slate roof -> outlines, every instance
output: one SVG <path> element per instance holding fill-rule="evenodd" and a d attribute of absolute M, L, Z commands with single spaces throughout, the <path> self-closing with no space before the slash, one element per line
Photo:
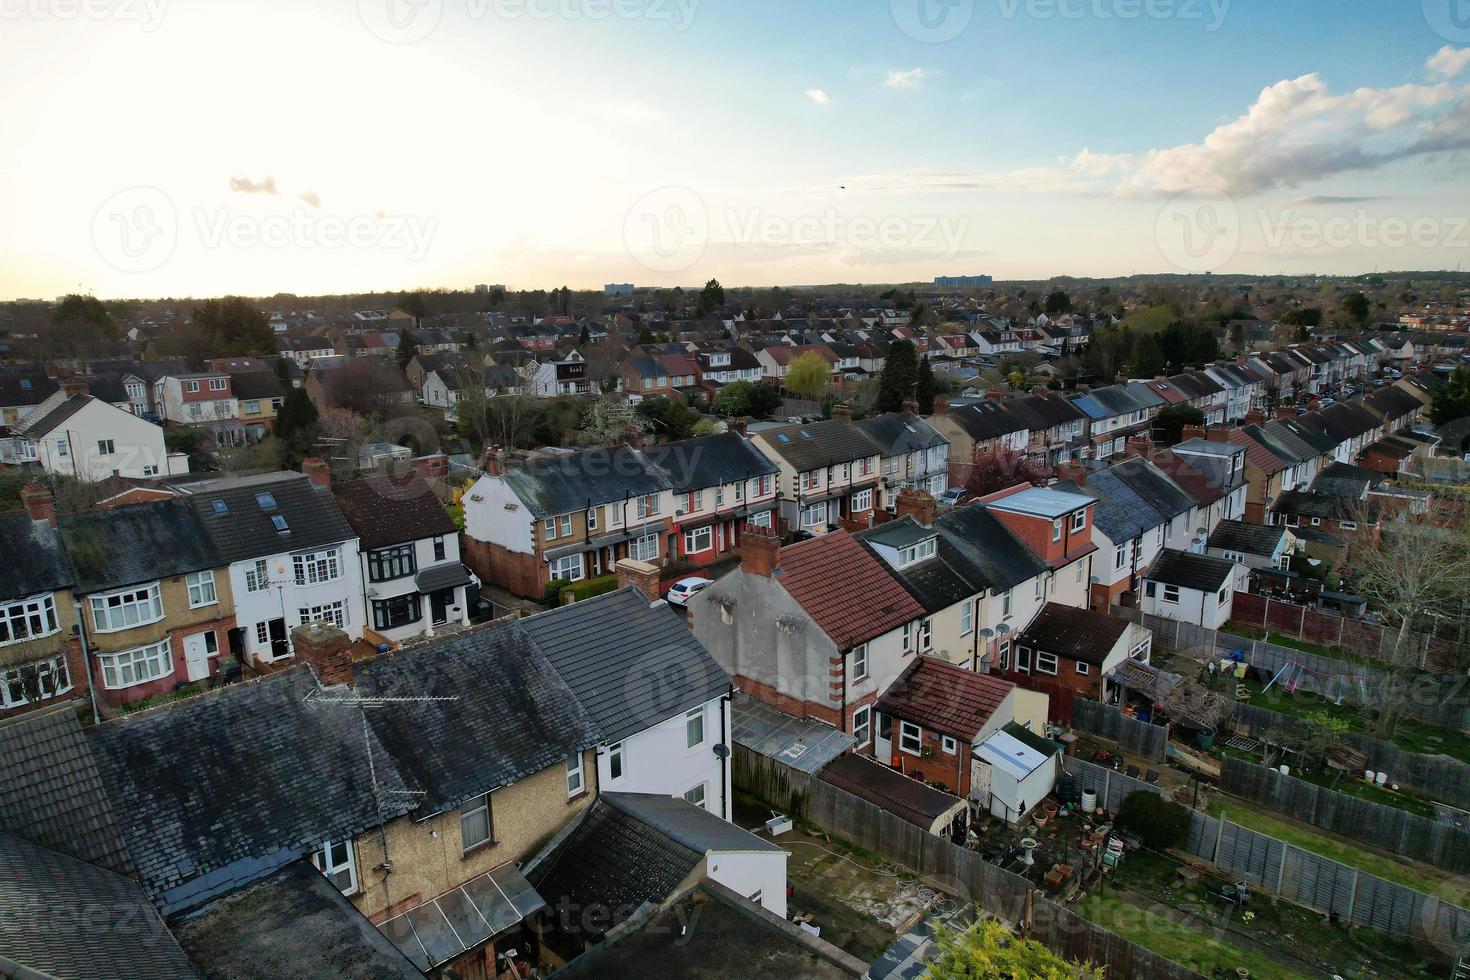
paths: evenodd
<path fill-rule="evenodd" d="M 1049 566 L 983 505 L 973 504 L 951 510 L 937 519 L 935 526 L 940 530 L 944 540 L 954 546 L 958 562 L 962 562 L 971 581 L 985 581 L 990 589 L 1000 592 L 1013 588 L 1049 570 Z"/>
<path fill-rule="evenodd" d="M 198 977 L 186 956 L 136 883 L 114 872 L 0 832 L 0 923 L 0 963 L 13 963 L 35 973 L 20 973 L 27 976 L 91 980 L 191 978 Z"/>
<path fill-rule="evenodd" d="M 1071 401 L 1092 420 L 1100 420 L 1161 406 L 1165 403 L 1164 399 L 1144 385 L 1131 383 L 1106 386 L 1094 389 L 1084 394 L 1073 396 Z"/>
<path fill-rule="evenodd" d="M 1272 511 L 1279 514 L 1289 514 L 1328 520 L 1375 521 L 1380 508 L 1376 502 L 1362 503 L 1358 498 L 1324 493 L 1314 490 L 1286 490 L 1281 493 L 1271 507 Z"/>
<path fill-rule="evenodd" d="M 901 412 L 878 415 L 857 421 L 853 424 L 871 440 L 885 458 L 941 446 L 948 446 L 948 440 L 919 416 L 910 412 Z"/>
<path fill-rule="evenodd" d="M 804 609 L 839 649 L 849 649 L 924 616 L 924 610 L 898 583 L 884 564 L 847 531 L 839 531 L 782 548 L 779 556 L 781 573 L 776 580 Z"/>
<path fill-rule="evenodd" d="M 1085 419 L 1086 415 L 1070 401 L 1055 393 L 1043 395 L 1034 395 L 1007 401 L 1006 406 L 1014 415 L 1025 423 L 1029 431 L 1039 431 L 1067 422 Z"/>
<path fill-rule="evenodd" d="M 19 510 L 0 514 L 0 554 L 5 558 L 0 564 L 0 599 L 20 598 L 69 587 L 74 577 L 69 560 L 54 529 L 46 522 L 34 522 L 26 511 Z"/>
<path fill-rule="evenodd" d="M 188 486 L 189 499 L 224 561 L 228 563 L 287 552 L 299 551 L 353 539 L 356 535 L 330 492 L 319 488 L 301 473 L 275 473 L 264 476 L 205 481 Z M 275 513 L 285 517 L 289 532 L 277 531 L 272 522 Z M 267 510 L 256 497 L 269 493 L 277 505 Z M 224 511 L 217 509 L 216 501 L 223 501 Z"/>
<path fill-rule="evenodd" d="M 1108 468 L 1088 473 L 1085 485 L 1079 485 L 1072 480 L 1055 484 L 1056 489 L 1090 496 L 1097 502 L 1094 508 L 1094 525 L 1115 544 L 1136 538 L 1145 532 L 1165 524 L 1170 519 L 1154 507 Z"/>
<path fill-rule="evenodd" d="M 59 517 L 59 534 L 75 574 L 75 591 L 81 595 L 227 566 L 188 499 L 173 498 L 128 506 Z"/>
<path fill-rule="evenodd" d="M 593 721 L 521 622 L 496 623 L 357 663 L 355 693 L 368 697 L 452 697 L 447 701 L 412 701 L 369 712 L 371 726 L 400 771 L 408 773 L 424 795 L 418 799 L 421 816 L 451 810 L 471 799 L 552 766 L 602 740 Z"/>
<path fill-rule="evenodd" d="M 540 456 L 507 470 L 502 478 L 535 518 L 540 518 L 584 510 L 595 505 L 653 494 L 674 488 L 670 479 L 641 452 L 630 447 L 620 446 L 595 448 L 572 453 Z"/>
<path fill-rule="evenodd" d="M 122 874 L 133 874 L 133 867 L 117 823 L 102 775 L 84 736 L 74 705 L 63 705 L 29 713 L 0 723 L 0 830 Z"/>
<path fill-rule="evenodd" d="M 993 675 L 982 674 L 937 659 L 918 657 L 888 688 L 877 702 L 878 709 L 885 714 L 918 723 L 926 729 L 952 736 L 968 744 L 978 735 L 1016 685 Z"/>
<path fill-rule="evenodd" d="M 931 830 L 938 819 L 958 807 L 963 807 L 964 801 L 867 757 L 853 754 L 843 754 L 817 773 L 817 778 L 882 808 L 927 831 Z"/>
<path fill-rule="evenodd" d="M 911 515 L 858 533 L 854 536 L 870 549 L 874 543 L 898 547 L 928 537 L 936 537 L 936 555 L 902 568 L 894 568 L 874 550 L 874 557 L 884 564 L 910 595 L 929 613 L 938 612 L 985 591 L 989 585 L 964 558 L 955 544 L 937 530 L 923 527 Z M 907 540 L 894 541 L 896 535 Z"/>
<path fill-rule="evenodd" d="M 659 445 L 645 449 L 644 455 L 667 476 L 674 490 L 681 493 L 745 481 L 756 477 L 777 474 L 780 468 L 746 439 L 735 431 Z"/>
<path fill-rule="evenodd" d="M 1048 602 L 1016 640 L 1016 645 L 1027 646 L 1073 660 L 1101 666 L 1118 641 L 1128 631 L 1129 621 L 1085 608 L 1079 608 Z"/>
<path fill-rule="evenodd" d="M 32 373 L 16 373 L 0 372 L 0 406 L 9 407 L 32 407 L 40 404 L 58 390 L 59 385 L 39 370 Z"/>
<path fill-rule="evenodd" d="M 881 447 L 853 422 L 845 419 L 831 419 L 825 421 L 792 425 L 763 431 L 756 437 L 780 456 L 799 473 L 879 455 Z"/>
<path fill-rule="evenodd" d="M 605 742 L 617 742 L 730 692 L 730 678 L 682 622 L 662 608 L 651 608 L 647 598 L 634 588 L 626 588 L 522 619 L 522 625 L 584 708 Z"/>
<path fill-rule="evenodd" d="M 1116 464 L 1108 470 L 1126 484 L 1142 499 L 1169 520 L 1192 509 L 1197 502 L 1188 492 L 1150 461 L 1135 456 Z"/>
<path fill-rule="evenodd" d="M 1147 580 L 1170 584 L 1199 591 L 1215 592 L 1229 582 L 1235 565 L 1233 561 L 1172 549 L 1163 549 L 1145 575 Z"/>
<path fill-rule="evenodd" d="M 341 978 L 348 980 L 422 980 L 423 974 L 306 859 L 296 861 L 221 900 L 202 915 L 174 925 L 179 942 L 205 976 L 213 980 L 255 980 L 260 977 Z"/>
<path fill-rule="evenodd" d="M 1350 464 L 1339 462 L 1333 462 L 1318 472 L 1310 487 L 1312 492 L 1331 496 L 1348 497 L 1354 500 L 1360 499 L 1368 489 L 1384 481 L 1384 476 L 1380 473 Z"/>
<path fill-rule="evenodd" d="M 410 810 L 414 804 L 406 795 L 375 796 L 369 754 L 379 787 L 389 792 L 407 789 L 382 744 L 364 726 L 361 706 L 307 702 L 321 690 L 308 669 L 295 669 L 103 724 L 88 731 L 87 737 L 108 787 L 141 883 L 166 914 L 193 906 L 257 879 L 328 841 L 354 837 Z"/>
<path fill-rule="evenodd" d="M 952 405 L 947 415 L 977 443 L 1000 438 L 1008 434 L 1028 430 L 1028 423 L 1011 414 L 1002 403 L 990 399 L 965 405 Z"/>
<path fill-rule="evenodd" d="M 360 540 L 361 549 L 368 550 L 439 536 L 451 536 L 458 533 L 455 523 L 423 477 L 415 471 L 403 476 L 376 475 L 334 485 L 333 490 L 345 519 Z"/>
<path fill-rule="evenodd" d="M 262 400 L 284 397 L 286 393 L 284 385 L 273 371 L 251 371 L 230 374 L 232 392 L 237 399 Z"/>
<path fill-rule="evenodd" d="M 1287 532 L 1284 527 L 1263 525 L 1228 519 L 1221 521 L 1208 539 L 1207 547 L 1252 555 L 1268 557 L 1273 556 Z"/>
<path fill-rule="evenodd" d="M 39 408 L 24 418 L 13 427 L 16 432 L 32 440 L 43 438 L 56 428 L 72 417 L 96 399 L 89 394 L 76 394 L 65 398 L 58 403 L 42 413 Z"/>

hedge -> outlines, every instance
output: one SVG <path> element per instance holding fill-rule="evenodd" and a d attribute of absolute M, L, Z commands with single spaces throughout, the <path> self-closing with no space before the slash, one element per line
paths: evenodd
<path fill-rule="evenodd" d="M 564 602 L 567 593 L 572 593 L 575 602 L 588 599 L 614 591 L 619 587 L 619 576 L 615 573 L 597 577 L 563 588 L 559 597 L 559 602 Z"/>

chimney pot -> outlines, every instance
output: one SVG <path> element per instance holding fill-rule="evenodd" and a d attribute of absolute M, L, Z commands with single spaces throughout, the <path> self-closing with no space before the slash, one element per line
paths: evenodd
<path fill-rule="evenodd" d="M 47 522 L 54 528 L 57 523 L 55 509 L 55 499 L 51 490 L 42 484 L 30 483 L 23 487 L 20 495 L 22 505 L 33 522 Z"/>
<path fill-rule="evenodd" d="M 483 469 L 488 476 L 502 476 L 506 469 L 506 455 L 501 446 L 491 445 L 486 448 L 483 460 Z"/>
<path fill-rule="evenodd" d="M 318 680 L 325 687 L 344 685 L 351 686 L 353 680 L 352 641 L 344 631 L 326 622 L 314 622 L 295 627 L 291 632 L 292 647 L 296 656 L 302 661 L 310 665 Z"/>
<path fill-rule="evenodd" d="M 326 461 L 318 457 L 309 457 L 303 460 L 301 469 L 314 485 L 323 489 L 331 489 L 331 479 L 330 468 Z"/>
<path fill-rule="evenodd" d="M 770 578 L 779 566 L 780 540 L 774 529 L 747 524 L 742 529 L 740 537 L 741 564 L 742 570 L 748 573 Z"/>

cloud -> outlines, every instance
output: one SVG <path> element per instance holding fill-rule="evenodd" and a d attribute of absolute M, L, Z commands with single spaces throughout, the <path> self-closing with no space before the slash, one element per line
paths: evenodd
<path fill-rule="evenodd" d="M 805 91 L 805 96 L 814 103 L 818 105 L 826 106 L 831 104 L 831 99 L 827 92 L 820 88 L 812 88 Z"/>
<path fill-rule="evenodd" d="M 306 190 L 301 192 L 297 195 L 298 199 L 306 203 L 313 208 L 319 208 L 321 203 L 320 195 L 316 192 L 311 190 Z"/>
<path fill-rule="evenodd" d="M 891 88 L 914 89 L 920 88 L 928 74 L 923 68 L 917 67 L 906 71 L 900 70 L 892 70 L 888 72 L 884 82 L 884 87 Z"/>
<path fill-rule="evenodd" d="M 230 182 L 230 190 L 237 193 L 252 194 L 266 194 L 274 196 L 279 194 L 274 176 L 267 176 L 258 182 L 246 177 L 231 177 Z"/>
<path fill-rule="evenodd" d="M 1295 198 L 1287 202 L 1286 207 L 1304 207 L 1330 205 L 1366 203 L 1384 199 L 1379 196 L 1348 196 L 1326 195 L 1316 195 Z"/>
<path fill-rule="evenodd" d="M 1447 80 L 1457 77 L 1470 65 L 1470 47 L 1458 48 L 1446 45 L 1430 58 L 1426 64 L 1426 70 L 1431 77 L 1441 80 Z"/>

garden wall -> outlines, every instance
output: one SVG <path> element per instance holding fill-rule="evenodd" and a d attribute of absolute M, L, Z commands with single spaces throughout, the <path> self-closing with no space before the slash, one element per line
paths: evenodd
<path fill-rule="evenodd" d="M 1117 708 L 1094 701 L 1078 698 L 1072 706 L 1072 728 L 1115 742 L 1127 753 L 1156 761 L 1164 761 L 1169 729 L 1128 716 Z"/>

